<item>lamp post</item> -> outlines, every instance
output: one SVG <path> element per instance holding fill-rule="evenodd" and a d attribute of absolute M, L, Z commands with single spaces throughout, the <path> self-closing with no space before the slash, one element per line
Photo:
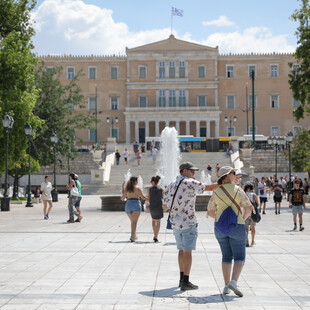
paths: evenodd
<path fill-rule="evenodd" d="M 3 197 L 1 200 L 1 211 L 10 211 L 10 197 L 8 197 L 8 157 L 9 137 L 9 130 L 13 127 L 14 121 L 13 117 L 7 114 L 5 114 L 2 118 L 3 127 L 5 128 L 6 134 L 6 160 L 5 173 L 5 177 L 4 192 Z"/>
<path fill-rule="evenodd" d="M 237 122 L 237 118 L 238 117 L 234 116 L 235 117 L 229 116 L 229 125 L 230 124 L 228 136 L 231 136 L 232 122 L 235 124 Z M 225 123 L 226 123 L 228 122 L 228 118 L 226 115 L 224 118 Z"/>
<path fill-rule="evenodd" d="M 54 187 L 52 193 L 52 200 L 53 202 L 57 202 L 58 200 L 58 195 L 56 183 L 56 146 L 58 142 L 58 138 L 56 134 L 55 133 L 50 137 L 51 141 L 54 145 Z"/>
<path fill-rule="evenodd" d="M 289 132 L 286 137 L 286 141 L 288 146 L 289 158 L 289 182 L 288 189 L 289 191 L 292 187 L 291 180 L 291 143 L 293 139 L 293 133 L 291 132 Z"/>
<path fill-rule="evenodd" d="M 269 137 L 268 140 L 267 139 L 269 145 L 273 145 L 275 148 L 275 175 L 277 178 L 278 169 L 277 160 L 278 154 L 278 147 L 285 144 L 285 142 L 284 138 L 282 138 L 274 136 L 275 137 Z"/>
<path fill-rule="evenodd" d="M 248 136 L 249 133 L 249 126 L 248 117 L 248 113 L 250 109 L 249 110 L 248 97 L 248 82 L 246 82 L 246 107 L 241 110 L 244 112 L 246 112 L 246 132 Z"/>
<path fill-rule="evenodd" d="M 97 116 L 98 112 L 97 99 L 97 84 L 95 84 L 95 108 L 96 124 L 96 128 L 95 139 L 95 143 L 97 149 L 97 144 L 98 140 L 97 137 Z"/>
<path fill-rule="evenodd" d="M 114 122 L 114 120 L 117 125 L 119 120 L 118 117 L 113 118 L 113 116 L 110 120 L 110 117 L 107 117 L 106 120 L 108 124 L 109 124 L 111 120 L 111 126 L 112 130 L 111 134 L 112 132 L 111 136 L 113 137 Z"/>
<path fill-rule="evenodd" d="M 32 127 L 28 122 L 24 127 L 24 131 L 25 133 L 28 138 L 28 151 L 29 155 L 28 164 L 29 171 L 28 172 L 28 195 L 27 200 L 26 207 L 33 207 L 31 196 L 31 155 L 30 157 L 31 151 L 31 137 L 33 136 L 34 132 L 33 128 Z"/>
<path fill-rule="evenodd" d="M 254 89 L 255 71 L 253 70 L 252 69 L 251 73 L 252 87 L 252 138 L 254 148 L 255 146 L 255 133 L 256 135 L 255 128 L 255 93 Z"/>

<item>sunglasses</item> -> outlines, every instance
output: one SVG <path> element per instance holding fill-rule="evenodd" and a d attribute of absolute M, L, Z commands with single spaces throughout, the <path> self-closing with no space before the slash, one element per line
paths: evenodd
<path fill-rule="evenodd" d="M 231 174 L 236 175 L 235 171 L 234 171 L 229 174 Z"/>

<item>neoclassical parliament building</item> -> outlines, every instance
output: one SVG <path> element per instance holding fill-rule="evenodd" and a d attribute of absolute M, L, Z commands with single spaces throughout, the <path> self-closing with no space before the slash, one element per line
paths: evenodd
<path fill-rule="evenodd" d="M 297 123 L 291 114 L 300 103 L 294 99 L 288 83 L 289 63 L 297 65 L 292 54 L 220 54 L 217 47 L 210 47 L 180 40 L 171 35 L 168 39 L 134 48 L 126 48 L 126 56 L 47 56 L 41 57 L 47 67 L 63 66 L 61 81 L 66 84 L 80 71 L 84 72 L 78 83 L 88 103 L 87 110 L 98 118 L 97 128 L 90 128 L 78 131 L 76 135 L 83 139 L 85 144 L 105 141 L 113 135 L 120 143 L 131 143 L 136 140 L 142 144 L 146 137 L 158 137 L 165 126 L 174 126 L 181 135 L 191 135 L 198 137 L 214 138 L 252 134 L 252 82 L 249 75 L 254 69 L 255 75 L 254 99 L 255 105 L 255 133 L 267 136 L 281 136 L 291 132 L 296 133 L 299 127 L 310 129 L 307 119 Z"/>

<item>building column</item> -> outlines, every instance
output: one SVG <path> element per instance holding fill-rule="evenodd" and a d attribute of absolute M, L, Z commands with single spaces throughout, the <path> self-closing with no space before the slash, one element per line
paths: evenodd
<path fill-rule="evenodd" d="M 196 120 L 196 137 L 200 137 L 200 120 Z"/>
<path fill-rule="evenodd" d="M 159 137 L 159 121 L 155 120 L 155 136 L 158 137 Z"/>
<path fill-rule="evenodd" d="M 139 144 L 139 121 L 135 121 L 135 142 L 136 140 Z"/>
<path fill-rule="evenodd" d="M 148 137 L 149 137 L 149 121 L 145 121 L 145 136 Z"/>
<path fill-rule="evenodd" d="M 130 130 L 130 121 L 126 120 L 126 144 L 130 144 L 131 143 L 130 139 L 131 135 Z"/>
<path fill-rule="evenodd" d="M 165 127 L 169 127 L 169 121 L 166 120 L 165 123 Z"/>
<path fill-rule="evenodd" d="M 180 121 L 176 121 L 176 129 L 178 133 L 179 135 L 180 133 Z"/>
<path fill-rule="evenodd" d="M 211 130 L 210 121 L 206 121 L 206 126 L 207 134 L 207 138 L 211 138 Z"/>
<path fill-rule="evenodd" d="M 219 138 L 220 133 L 219 132 L 219 120 L 218 120 L 216 121 L 215 122 L 215 138 Z"/>
<path fill-rule="evenodd" d="M 190 121 L 187 120 L 186 123 L 186 135 L 190 135 Z"/>

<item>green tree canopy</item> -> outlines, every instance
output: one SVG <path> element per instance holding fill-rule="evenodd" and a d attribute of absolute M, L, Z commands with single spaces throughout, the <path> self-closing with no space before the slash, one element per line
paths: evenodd
<path fill-rule="evenodd" d="M 38 117 L 42 120 L 44 120 L 44 124 L 41 128 L 37 130 L 37 134 L 34 141 L 35 147 L 35 153 L 32 154 L 39 160 L 41 165 L 48 165 L 54 162 L 53 145 L 50 138 L 54 132 L 58 136 L 57 150 L 57 154 L 64 156 L 68 156 L 72 158 L 72 153 L 75 143 L 75 130 L 93 126 L 96 120 L 89 112 L 84 113 L 78 110 L 86 108 L 86 101 L 84 97 L 81 93 L 81 90 L 77 83 L 81 73 L 78 73 L 76 77 L 64 86 L 60 81 L 59 77 L 62 71 L 61 67 L 45 69 L 43 62 L 36 72 L 35 84 L 37 88 L 42 89 L 33 112 Z"/>
<path fill-rule="evenodd" d="M 310 23 L 310 9 L 309 0 L 301 0 L 302 4 L 300 9 L 296 10 L 291 17 L 294 21 L 298 21 L 299 25 L 295 33 L 298 39 L 298 46 L 294 55 L 296 59 L 296 64 L 291 63 L 290 66 L 292 69 L 289 75 L 289 81 L 295 100 L 299 100 L 301 104 L 294 112 L 293 114 L 297 121 L 304 117 L 305 114 L 308 115 L 310 114 Z"/>

